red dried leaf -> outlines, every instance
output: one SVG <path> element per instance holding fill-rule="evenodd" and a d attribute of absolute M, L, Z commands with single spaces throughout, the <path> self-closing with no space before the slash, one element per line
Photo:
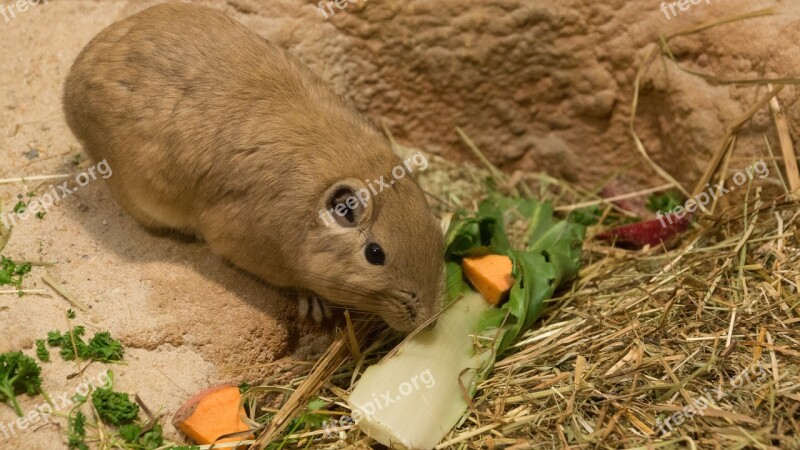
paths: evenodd
<path fill-rule="evenodd" d="M 662 241 L 667 247 L 682 233 L 688 229 L 692 217 L 690 213 L 679 216 L 673 213 L 668 213 L 657 218 L 614 228 L 597 235 L 598 239 L 614 242 L 617 246 L 634 249 L 639 249 L 647 245 L 654 246 L 661 245 Z"/>

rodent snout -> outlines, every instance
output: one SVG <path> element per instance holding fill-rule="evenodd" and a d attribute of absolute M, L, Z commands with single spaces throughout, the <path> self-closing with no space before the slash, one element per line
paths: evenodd
<path fill-rule="evenodd" d="M 406 307 L 407 321 L 412 330 L 423 326 L 422 331 L 426 331 L 432 329 L 435 325 L 437 321 L 436 315 L 438 312 L 438 308 L 431 309 L 423 302 L 421 302 L 419 296 L 416 291 L 400 291 L 405 298 L 402 304 Z"/>

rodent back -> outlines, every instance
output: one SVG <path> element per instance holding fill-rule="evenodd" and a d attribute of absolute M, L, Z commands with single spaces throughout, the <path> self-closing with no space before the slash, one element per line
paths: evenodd
<path fill-rule="evenodd" d="M 311 177 L 323 184 L 336 176 L 337 165 L 350 167 L 357 154 L 343 155 L 338 148 L 343 145 L 356 154 L 363 144 L 357 136 L 347 143 L 347 128 L 364 127 L 300 62 L 224 15 L 197 6 L 164 4 L 151 8 L 111 26 L 95 38 L 80 55 L 68 79 L 65 94 L 65 107 L 70 124 L 90 152 L 117 159 L 118 164 L 135 166 L 146 177 L 140 182 L 158 187 L 160 180 L 170 180 L 184 198 L 179 200 L 202 199 L 203 207 L 218 197 L 239 195 L 252 187 L 254 180 L 273 193 L 282 189 L 281 184 L 308 182 Z M 308 198 L 293 200 L 315 201 L 314 194 L 309 193 Z"/>
<path fill-rule="evenodd" d="M 223 14 L 188 4 L 166 4 L 153 7 L 107 28 L 84 49 L 70 73 L 65 90 L 65 107 L 70 125 L 95 159 L 107 159 L 115 171 L 112 191 L 135 198 L 151 208 L 157 203 L 180 210 L 189 226 L 204 237 L 215 252 L 272 283 L 285 286 L 296 284 L 313 291 L 321 278 L 301 276 L 310 272 L 328 279 L 368 283 L 397 276 L 428 285 L 437 284 L 427 276 L 438 278 L 437 270 L 408 270 L 422 258 L 439 267 L 441 239 L 419 239 L 438 232 L 416 183 L 408 190 L 396 189 L 373 199 L 380 218 L 352 232 L 321 228 L 316 208 L 325 190 L 343 178 L 362 180 L 388 175 L 402 161 L 393 154 L 387 142 L 370 124 L 344 105 L 318 78 L 297 60 Z M 357 267 L 364 262 L 363 246 L 372 234 L 392 241 L 390 259 L 402 256 L 404 269 L 395 274 L 369 267 L 372 276 Z M 424 292 L 437 291 L 426 285 Z"/>

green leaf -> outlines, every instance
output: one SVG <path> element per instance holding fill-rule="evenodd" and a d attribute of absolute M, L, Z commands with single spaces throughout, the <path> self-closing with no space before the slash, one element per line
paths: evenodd
<path fill-rule="evenodd" d="M 307 409 L 309 411 L 314 411 L 319 410 L 323 408 L 328 405 L 328 402 L 318 397 L 315 397 L 308 402 Z"/>
<path fill-rule="evenodd" d="M 457 286 L 453 280 L 459 273 L 452 265 L 459 264 L 463 256 L 490 253 L 507 254 L 513 260 L 513 275 L 515 280 L 508 299 L 501 307 L 488 310 L 481 319 L 479 328 L 486 335 L 500 335 L 495 350 L 500 354 L 511 344 L 521 332 L 529 328 L 538 318 L 544 309 L 544 301 L 552 296 L 556 288 L 563 282 L 573 278 L 579 270 L 582 244 L 586 227 L 576 223 L 556 220 L 552 206 L 549 202 L 538 202 L 532 199 L 521 199 L 494 195 L 481 203 L 475 216 L 452 224 L 446 252 L 448 283 L 447 298 L 452 299 L 456 294 L 455 289 L 450 289 L 450 282 Z M 528 224 L 525 241 L 517 244 L 518 249 L 513 249 L 505 230 L 507 223 L 523 220 Z"/>
<path fill-rule="evenodd" d="M 17 214 L 20 214 L 25 212 L 27 208 L 27 204 L 23 201 L 21 200 L 13 207 L 13 212 Z"/>
<path fill-rule="evenodd" d="M 679 193 L 675 191 L 668 191 L 666 192 L 652 195 L 647 199 L 646 206 L 647 209 L 653 212 L 661 212 L 665 214 L 670 211 L 674 210 L 678 206 L 684 206 L 684 197 Z"/>
<path fill-rule="evenodd" d="M 161 424 L 155 423 L 152 429 L 144 433 L 139 440 L 139 445 L 143 448 L 149 450 L 155 450 L 163 445 L 163 430 Z"/>
<path fill-rule="evenodd" d="M 472 256 L 489 253 L 490 249 L 489 245 L 494 232 L 495 224 L 493 219 L 487 218 L 482 220 L 476 219 L 469 219 L 455 225 L 449 234 L 446 250 L 446 259 L 459 259 L 465 256 Z"/>
<path fill-rule="evenodd" d="M 139 406 L 130 400 L 127 393 L 114 392 L 111 388 L 98 388 L 92 394 L 92 403 L 95 407 L 100 418 L 106 422 L 113 425 L 120 425 L 132 423 L 137 418 L 139 410 Z"/>
<path fill-rule="evenodd" d="M 136 443 L 141 433 L 141 427 L 135 424 L 129 424 L 119 427 L 119 433 L 125 442 L 130 443 Z"/>
<path fill-rule="evenodd" d="M 56 346 L 60 345 L 62 337 L 60 332 L 56 330 L 57 331 L 52 331 L 48 332 L 47 339 L 47 341 L 48 345 L 52 346 Z"/>
<path fill-rule="evenodd" d="M 10 285 L 16 287 L 17 289 L 21 289 L 23 279 L 31 270 L 33 266 L 29 263 L 16 263 L 10 259 L 2 256 L 0 256 L 0 286 L 5 285 Z"/>
<path fill-rule="evenodd" d="M 89 359 L 102 362 L 111 362 L 123 360 L 124 348 L 120 342 L 112 338 L 108 331 L 100 332 L 96 333 L 87 344 L 82 338 L 85 333 L 85 328 L 82 326 L 75 326 L 71 332 L 61 333 L 57 331 L 52 331 L 48 333 L 47 341 L 49 345 L 61 348 L 60 353 L 61 357 L 66 361 L 71 361 L 75 359 L 75 354 L 82 359 Z"/>
<path fill-rule="evenodd" d="M 445 296 L 446 296 L 444 304 L 447 305 L 458 297 L 463 291 L 464 287 L 463 276 L 463 272 L 460 264 L 449 260 L 446 264 L 446 285 Z"/>
<path fill-rule="evenodd" d="M 86 352 L 86 344 L 81 337 L 85 334 L 85 328 L 82 326 L 77 326 L 63 334 L 57 331 L 52 331 L 48 333 L 48 344 L 55 347 L 60 347 L 59 353 L 64 361 L 74 361 L 76 353 L 81 359 Z"/>
<path fill-rule="evenodd" d="M 31 397 L 41 392 L 41 369 L 34 359 L 18 351 L 0 354 L 0 401 L 10 400 L 12 406 L 19 417 L 23 417 L 23 413 L 15 396 L 26 393 Z"/>
<path fill-rule="evenodd" d="M 124 350 L 122 344 L 118 341 L 112 338 L 109 331 L 96 333 L 89 342 L 84 353 L 79 356 L 85 359 L 91 359 L 96 361 L 107 362 L 118 361 L 123 359 Z"/>
<path fill-rule="evenodd" d="M 594 225 L 598 223 L 602 215 L 602 209 L 597 205 L 572 211 L 567 218 L 567 220 L 580 225 L 587 226 Z"/>
<path fill-rule="evenodd" d="M 36 354 L 40 361 L 45 362 L 50 362 L 50 355 L 45 345 L 45 341 L 42 339 L 38 339 L 35 341 L 36 347 Z"/>
<path fill-rule="evenodd" d="M 69 420 L 68 448 L 71 450 L 75 449 L 80 450 L 88 450 L 88 447 L 85 441 L 86 433 L 85 429 L 86 417 L 82 412 L 78 411 L 75 416 Z"/>

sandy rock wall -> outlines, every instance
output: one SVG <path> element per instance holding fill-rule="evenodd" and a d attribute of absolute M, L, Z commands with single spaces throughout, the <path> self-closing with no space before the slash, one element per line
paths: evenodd
<path fill-rule="evenodd" d="M 233 0 L 207 3 L 225 9 L 269 39 L 287 47 L 314 68 L 331 86 L 374 120 L 384 122 L 398 139 L 453 158 L 466 158 L 468 153 L 453 129 L 460 125 L 495 163 L 507 170 L 541 170 L 590 187 L 626 166 L 618 181 L 621 189 L 661 183 L 644 167 L 633 148 L 627 129 L 636 68 L 659 34 L 668 34 L 701 21 L 773 7 L 778 14 L 734 23 L 673 40 L 672 51 L 683 66 L 731 79 L 797 76 L 800 71 L 800 3 L 787 0 L 732 1 L 698 0 L 683 5 L 666 1 L 663 12 L 658 1 L 524 0 L 401 0 L 340 2 L 343 10 L 332 4 L 325 19 L 316 2 Z M 714 84 L 677 69 L 676 64 L 658 59 L 643 76 L 638 130 L 654 160 L 690 189 L 730 123 L 766 92 L 764 87 Z M 737 155 L 764 154 L 763 133 L 774 139 L 770 118 L 764 114 L 746 128 Z M 798 90 L 789 86 L 779 97 L 791 120 L 793 137 L 800 140 L 800 111 Z"/>

